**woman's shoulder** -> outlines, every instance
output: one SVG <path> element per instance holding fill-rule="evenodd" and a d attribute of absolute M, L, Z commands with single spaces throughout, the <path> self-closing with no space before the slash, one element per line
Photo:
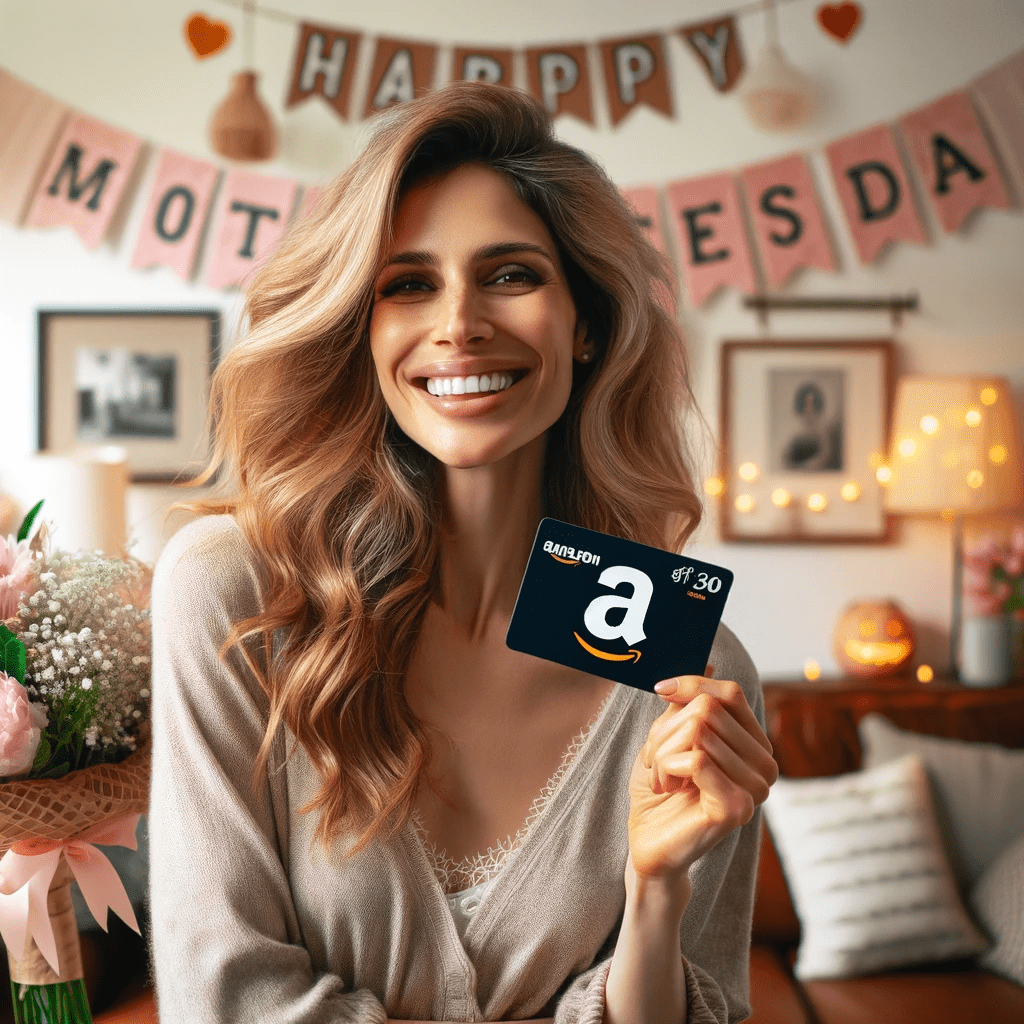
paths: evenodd
<path fill-rule="evenodd" d="M 762 698 L 758 672 L 746 648 L 729 627 L 722 623 L 718 627 L 709 660 L 710 664 L 714 667 L 715 678 L 731 680 L 740 684 L 752 709 L 756 711 L 761 706 Z"/>

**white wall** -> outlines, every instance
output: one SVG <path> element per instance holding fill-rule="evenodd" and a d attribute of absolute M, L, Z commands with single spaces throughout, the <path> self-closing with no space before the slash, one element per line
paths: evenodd
<path fill-rule="evenodd" d="M 817 151 L 829 140 L 898 115 L 959 86 L 1024 45 L 1024 4 L 1019 0 L 861 0 L 866 21 L 848 46 L 840 46 L 816 27 L 814 0 L 796 0 L 779 8 L 781 40 L 792 61 L 814 77 L 820 90 L 820 112 L 806 130 L 781 137 L 763 135 L 748 123 L 735 98 L 718 95 L 678 38 L 669 47 L 678 119 L 669 121 L 644 109 L 613 131 L 602 114 L 597 130 L 564 118 L 557 128 L 563 137 L 597 155 L 620 185 L 651 184 L 762 160 L 797 149 L 809 151 L 832 224 L 844 223 Z M 183 22 L 198 8 L 191 0 L 0 0 L 0 67 L 87 113 L 135 132 L 150 142 L 216 160 L 206 141 L 206 124 L 241 60 L 239 45 L 198 63 L 181 39 Z M 1024 392 L 1024 217 L 1019 210 L 981 212 L 956 236 L 946 238 L 929 212 L 929 245 L 896 247 L 869 269 L 860 269 L 847 237 L 838 231 L 840 274 L 806 272 L 789 290 L 796 294 L 918 294 L 922 309 L 896 329 L 881 315 L 791 314 L 772 317 L 772 337 L 894 336 L 901 371 L 1000 373 L 1010 377 L 1019 399 Z M 695 552 L 734 569 L 736 582 L 725 617 L 747 644 L 766 678 L 798 674 L 809 656 L 834 673 L 829 636 L 843 606 L 856 598 L 892 596 L 904 606 L 921 634 L 921 657 L 942 666 L 948 627 L 951 566 L 948 531 L 941 523 L 907 522 L 890 546 L 727 546 L 716 541 L 713 509 Z M 240 297 L 181 282 L 167 270 L 132 271 L 129 265 L 145 182 L 120 240 L 90 253 L 67 231 L 29 232 L 0 224 L 0 341 L 4 403 L 3 462 L 34 448 L 35 309 L 43 306 L 222 307 L 232 332 Z M 520 0 L 516 4 L 360 0 L 275 0 L 274 7 L 313 21 L 429 40 L 501 45 L 592 39 L 641 30 L 659 30 L 713 16 L 731 7 L 727 0 L 632 0 Z M 281 155 L 265 169 L 314 182 L 339 170 L 359 147 L 360 126 L 343 124 L 318 99 L 287 113 L 282 108 L 297 30 L 296 24 L 260 16 L 255 41 L 263 95 L 276 116 L 282 136 Z M 701 311 L 684 311 L 701 407 L 716 424 L 719 344 L 725 338 L 757 337 L 764 333 L 736 295 L 726 291 Z M 159 548 L 167 490 L 134 487 L 130 511 L 144 556 Z M 761 14 L 743 14 L 740 29 L 748 61 L 754 58 L 764 33 Z M 241 29 L 239 9 L 218 0 L 208 0 L 200 9 Z"/>

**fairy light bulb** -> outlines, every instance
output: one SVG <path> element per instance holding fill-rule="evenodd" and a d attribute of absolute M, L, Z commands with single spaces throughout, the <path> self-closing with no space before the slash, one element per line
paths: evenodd
<path fill-rule="evenodd" d="M 792 497 L 789 491 L 784 488 L 776 488 L 772 493 L 771 498 L 772 502 L 776 507 L 781 509 L 789 507 Z"/>
<path fill-rule="evenodd" d="M 754 501 L 751 495 L 747 494 L 740 494 L 736 499 L 734 504 L 737 511 L 744 514 L 752 511 L 754 507 Z"/>
<path fill-rule="evenodd" d="M 759 477 L 759 468 L 754 462 L 745 462 L 739 466 L 737 472 L 740 478 L 746 482 L 753 482 Z"/>
<path fill-rule="evenodd" d="M 921 429 L 925 434 L 932 435 L 938 430 L 939 422 L 936 416 L 930 414 L 923 416 L 920 422 Z"/>
<path fill-rule="evenodd" d="M 861 495 L 861 489 L 858 483 L 853 481 L 849 481 L 843 484 L 840 493 L 843 500 L 849 503 L 857 501 Z"/>
<path fill-rule="evenodd" d="M 719 477 L 710 477 L 704 480 L 704 490 L 709 496 L 718 497 L 724 492 L 724 481 Z"/>

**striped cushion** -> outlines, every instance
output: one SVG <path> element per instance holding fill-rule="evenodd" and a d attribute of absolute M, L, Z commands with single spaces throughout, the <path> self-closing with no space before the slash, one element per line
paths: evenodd
<path fill-rule="evenodd" d="M 995 944 L 981 959 L 981 963 L 990 970 L 1024 986 L 1024 834 L 1008 847 L 989 869 L 971 892 L 970 903 L 980 922 L 994 936 Z"/>
<path fill-rule="evenodd" d="M 871 770 L 827 778 L 778 780 L 764 808 L 802 926 L 802 937 L 794 972 L 801 979 L 846 977 L 895 967 L 976 954 L 986 943 L 963 909 L 935 820 L 926 772 L 918 755 L 909 755 Z"/>

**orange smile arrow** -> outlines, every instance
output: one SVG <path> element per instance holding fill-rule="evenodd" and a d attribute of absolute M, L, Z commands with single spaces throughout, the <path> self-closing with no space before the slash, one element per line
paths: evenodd
<path fill-rule="evenodd" d="M 564 564 L 575 565 L 580 564 L 578 560 L 572 560 L 566 559 L 554 554 L 553 552 L 549 552 L 553 558 L 560 562 Z"/>
<path fill-rule="evenodd" d="M 638 662 L 641 656 L 641 651 L 632 648 L 628 654 L 615 654 L 602 651 L 593 647 L 580 637 L 579 634 L 574 632 L 574 636 L 583 648 L 593 655 L 605 660 L 616 661 L 630 661 L 634 660 Z"/>

